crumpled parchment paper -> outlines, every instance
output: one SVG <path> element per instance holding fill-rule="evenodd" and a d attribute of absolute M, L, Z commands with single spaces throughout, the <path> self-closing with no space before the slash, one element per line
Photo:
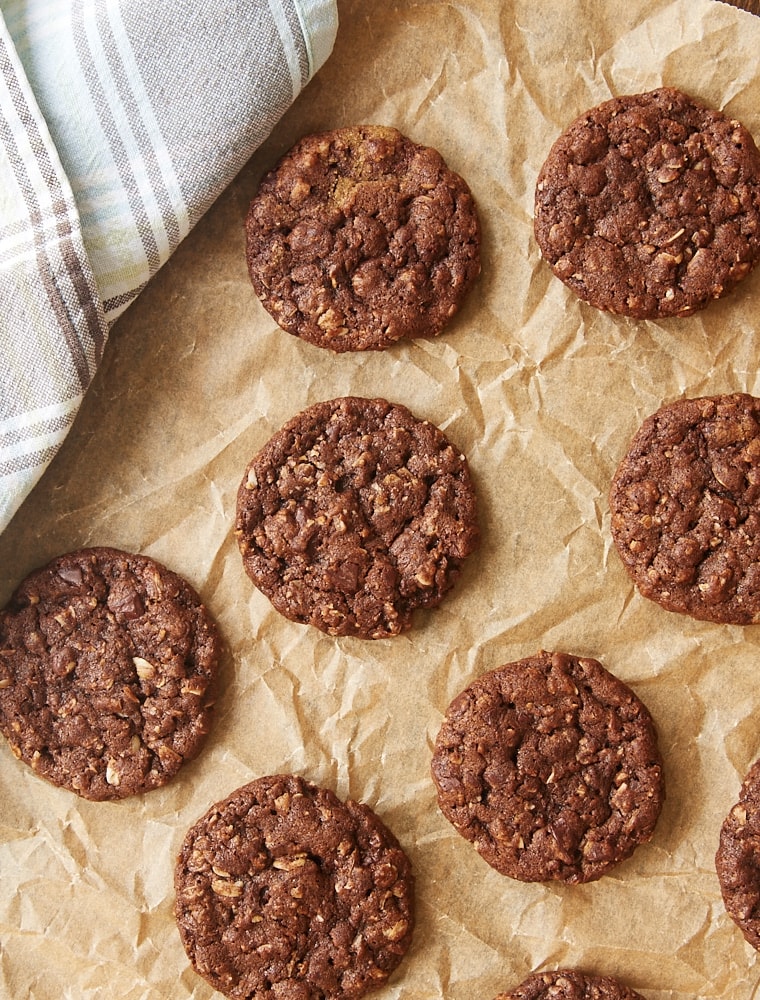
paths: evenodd
<path fill-rule="evenodd" d="M 724 912 L 713 862 L 722 819 L 736 800 L 742 776 L 760 751 L 759 629 L 703 624 L 662 610 L 635 593 L 610 542 L 607 491 L 614 471 L 641 419 L 673 397 L 742 390 L 760 394 L 760 269 L 729 297 L 682 321 L 636 322 L 604 315 L 576 300 L 540 260 L 531 231 L 534 181 L 552 141 L 576 115 L 609 96 L 672 84 L 740 119 L 760 141 L 760 19 L 714 0 L 629 0 L 625 3 L 441 0 L 342 0 L 335 53 L 252 160 L 115 328 L 100 370 L 61 452 L 0 540 L 0 601 L 31 568 L 80 545 L 111 544 L 157 557 L 194 583 L 219 623 L 227 644 L 215 722 L 204 751 L 166 788 L 120 803 L 87 803 L 40 780 L 0 743 L 0 996 L 11 998 L 207 998 L 214 993 L 190 968 L 173 922 L 173 861 L 185 832 L 210 804 L 257 775 L 290 770 L 371 805 L 400 838 L 416 870 L 418 921 L 412 949 L 377 1000 L 488 1000 L 535 970 L 569 964 L 619 977 L 650 1000 L 755 997 L 759 959 Z M 480 497 L 482 547 L 442 606 L 419 615 L 411 633 L 387 641 L 336 640 L 281 619 L 246 579 L 232 532 L 236 491 L 248 459 L 287 418 L 315 401 L 349 393 L 384 396 L 437 423 L 468 456 Z M 434 341 L 402 342 L 382 354 L 334 356 L 280 332 L 252 294 L 244 263 L 243 218 L 260 176 L 306 132 L 361 122 L 393 124 L 417 141 L 432 145 L 467 179 L 478 202 L 483 228 L 483 273 L 449 331 Z M 490 869 L 438 812 L 429 771 L 431 746 L 449 700 L 476 674 L 541 648 L 593 656 L 634 688 L 657 720 L 669 794 L 653 839 L 612 874 L 587 886 L 524 885 Z"/>

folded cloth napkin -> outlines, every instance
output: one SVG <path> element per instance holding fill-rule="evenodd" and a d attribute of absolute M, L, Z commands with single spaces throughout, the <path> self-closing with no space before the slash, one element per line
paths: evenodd
<path fill-rule="evenodd" d="M 136 296 L 272 130 L 273 126 L 330 54 L 337 30 L 337 0 L 32 0 L 0 0 L 0 532 L 5 527 L 57 451 L 71 425 L 103 353 L 110 326 Z"/>

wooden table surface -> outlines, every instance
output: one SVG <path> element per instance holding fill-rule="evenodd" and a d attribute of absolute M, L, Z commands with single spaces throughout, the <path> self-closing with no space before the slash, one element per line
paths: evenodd
<path fill-rule="evenodd" d="M 724 0 L 722 1 L 730 3 L 734 6 L 751 12 L 757 15 L 760 15 L 760 0 Z"/>

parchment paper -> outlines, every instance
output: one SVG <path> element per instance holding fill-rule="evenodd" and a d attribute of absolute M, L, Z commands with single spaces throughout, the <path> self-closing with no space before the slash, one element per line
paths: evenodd
<path fill-rule="evenodd" d="M 610 542 L 607 492 L 614 469 L 642 418 L 674 397 L 741 390 L 760 394 L 760 270 L 700 316 L 656 324 L 608 317 L 577 301 L 540 261 L 531 231 L 534 180 L 552 141 L 579 112 L 613 95 L 672 84 L 742 120 L 760 141 L 760 19 L 712 0 L 565 0 L 341 1 L 341 28 L 333 56 L 254 158 L 115 328 L 100 371 L 64 447 L 0 541 L 0 602 L 27 572 L 64 550 L 104 543 L 154 556 L 190 579 L 215 615 L 227 644 L 215 723 L 204 751 L 164 789 L 118 803 L 88 803 L 39 779 L 0 743 L 0 996 L 11 998 L 208 998 L 215 994 L 189 967 L 172 916 L 174 858 L 186 830 L 210 805 L 256 775 L 290 770 L 371 805 L 402 840 L 416 870 L 418 922 L 411 952 L 377 1000 L 489 999 L 535 970 L 569 964 L 619 977 L 647 998 L 754 998 L 760 978 L 758 957 L 724 912 L 713 862 L 721 823 L 760 747 L 759 629 L 702 624 L 660 609 L 635 593 Z M 281 619 L 246 579 L 232 533 L 236 490 L 248 459 L 286 419 L 312 402 L 348 393 L 386 396 L 440 425 L 469 458 L 481 501 L 482 548 L 444 604 L 417 617 L 413 632 L 389 641 L 334 639 Z M 483 224 L 483 274 L 465 307 L 442 338 L 400 344 L 381 354 L 333 356 L 279 331 L 254 297 L 245 269 L 242 222 L 260 177 L 295 140 L 309 131 L 362 122 L 387 123 L 436 148 L 472 185 Z M 493 872 L 438 812 L 429 771 L 431 745 L 449 700 L 476 674 L 541 648 L 595 656 L 636 690 L 655 716 L 666 766 L 667 801 L 652 842 L 600 882 L 578 887 L 520 884 Z"/>

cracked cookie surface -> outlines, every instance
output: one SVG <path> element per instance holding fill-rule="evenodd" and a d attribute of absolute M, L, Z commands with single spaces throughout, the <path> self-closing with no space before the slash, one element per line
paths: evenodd
<path fill-rule="evenodd" d="M 494 1000 L 643 1000 L 642 996 L 611 977 L 587 976 L 575 969 L 562 969 L 556 971 L 537 973 L 530 976 L 511 992 L 500 994 Z"/>
<path fill-rule="evenodd" d="M 540 251 L 556 275 L 583 300 L 601 309 L 641 319 L 688 315 L 729 292 L 755 265 L 760 257 L 760 154 L 748 129 L 719 111 L 706 108 L 671 87 L 615 98 L 595 107 L 572 123 L 553 145 L 538 177 L 535 200 L 535 232 Z"/>
<path fill-rule="evenodd" d="M 222 993 L 237 1000 L 262 1000 L 273 996 L 301 1000 L 351 1000 L 383 985 L 402 959 L 411 942 L 414 923 L 414 882 L 410 862 L 395 837 L 369 807 L 337 796 L 295 775 L 273 775 L 254 780 L 211 808 L 186 834 L 175 869 L 176 917 L 182 941 L 196 971 Z"/>
<path fill-rule="evenodd" d="M 350 635 L 371 639 L 395 635 L 411 627 L 413 610 L 437 605 L 458 578 L 464 559 L 476 548 L 479 536 L 475 493 L 466 460 L 438 428 L 412 415 L 408 408 L 379 399 L 345 397 L 316 404 L 296 416 L 277 432 L 249 464 L 238 491 L 236 533 L 247 574 L 281 614 L 296 622 L 310 624 L 331 635 Z"/>
<path fill-rule="evenodd" d="M 550 881 L 580 883 L 596 880 L 633 853 L 636 846 L 651 839 L 664 797 L 662 769 L 655 728 L 648 710 L 630 689 L 593 659 L 545 652 L 483 674 L 450 703 L 435 743 L 431 767 L 441 811 L 463 837 L 474 844 L 481 856 L 500 873 L 525 882 Z"/>
<path fill-rule="evenodd" d="M 184 761 L 197 754 L 210 725 L 212 685 L 218 671 L 219 642 L 216 628 L 195 591 L 181 577 L 146 557 L 103 547 L 67 553 L 27 576 L 0 614 L 0 726 L 16 756 L 48 780 L 91 800 L 121 799 L 166 784 L 176 773 Z"/>
<path fill-rule="evenodd" d="M 739 800 L 732 808 L 722 825 L 715 863 L 723 900 L 727 912 L 740 929 L 748 943 L 760 951 L 760 761 L 756 761 L 749 770 L 741 786 Z"/>
<path fill-rule="evenodd" d="M 615 474 L 610 491 L 611 533 L 622 560 L 641 593 L 667 609 L 716 623 L 749 624 L 760 621 L 760 401 L 746 393 L 678 400 L 666 405 L 642 422 Z"/>
<path fill-rule="evenodd" d="M 383 349 L 403 337 L 437 336 L 452 318 L 480 271 L 480 232 L 476 206 L 465 180 L 449 169 L 437 151 L 413 142 L 393 128 L 369 125 L 339 129 L 303 137 L 263 179 L 246 217 L 246 259 L 253 287 L 264 306 L 282 329 L 318 346 L 337 352 Z"/>

